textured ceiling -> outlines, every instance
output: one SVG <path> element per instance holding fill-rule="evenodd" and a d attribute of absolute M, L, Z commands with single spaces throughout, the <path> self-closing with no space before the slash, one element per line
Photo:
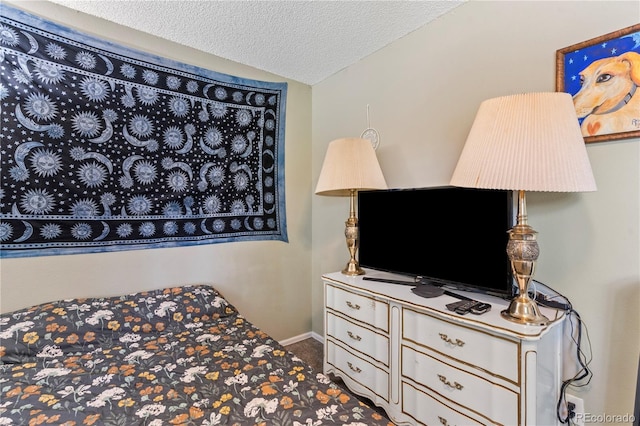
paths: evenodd
<path fill-rule="evenodd" d="M 309 1 L 205 0 L 184 0 L 180 1 L 150 0 L 102 1 L 90 0 L 50 0 L 55 3 L 206 52 L 304 83 L 312 85 L 341 70 L 453 9 L 467 1 L 335 1 L 313 0 Z"/>

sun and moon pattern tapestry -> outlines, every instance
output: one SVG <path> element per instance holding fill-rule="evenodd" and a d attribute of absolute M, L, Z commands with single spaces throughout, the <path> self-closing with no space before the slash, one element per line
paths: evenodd
<path fill-rule="evenodd" d="M 254 240 L 287 240 L 284 194 L 284 133 L 287 84 L 238 78 L 133 50 L 71 29 L 4 5 L 1 9 L 0 24 L 0 257 L 23 257 L 139 249 Z"/>

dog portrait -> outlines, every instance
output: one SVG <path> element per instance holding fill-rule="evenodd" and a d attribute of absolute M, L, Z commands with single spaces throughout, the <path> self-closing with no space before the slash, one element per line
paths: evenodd
<path fill-rule="evenodd" d="M 556 90 L 570 93 L 573 98 L 576 113 L 585 142 L 594 142 L 636 137 L 640 135 L 640 67 L 640 24 L 556 51 L 557 68 Z"/>

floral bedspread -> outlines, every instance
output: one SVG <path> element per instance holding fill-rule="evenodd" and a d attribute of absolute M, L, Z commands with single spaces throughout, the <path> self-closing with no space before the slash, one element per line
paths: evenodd
<path fill-rule="evenodd" d="M 75 299 L 44 304 L 0 316 L 0 425 L 231 425 L 390 425 L 387 420 L 317 372 L 247 320 L 214 288 L 202 285 L 171 288 L 109 298 Z"/>

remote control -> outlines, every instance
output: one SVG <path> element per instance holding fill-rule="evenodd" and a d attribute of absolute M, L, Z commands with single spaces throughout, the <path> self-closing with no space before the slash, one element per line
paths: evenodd
<path fill-rule="evenodd" d="M 454 309 L 454 312 L 460 315 L 464 315 L 471 311 L 472 308 L 476 305 L 480 303 L 480 302 L 473 300 L 469 300 L 471 301 L 465 301 Z"/>
<path fill-rule="evenodd" d="M 470 312 L 476 315 L 480 315 L 487 312 L 491 310 L 491 306 L 490 304 L 473 300 L 465 300 L 451 303 L 446 305 L 447 309 L 455 312 L 461 315 L 464 315 Z"/>
<path fill-rule="evenodd" d="M 469 300 L 461 300 L 459 301 L 450 303 L 446 305 L 446 308 L 451 311 L 454 311 L 459 307 L 465 304 L 469 304 Z"/>

